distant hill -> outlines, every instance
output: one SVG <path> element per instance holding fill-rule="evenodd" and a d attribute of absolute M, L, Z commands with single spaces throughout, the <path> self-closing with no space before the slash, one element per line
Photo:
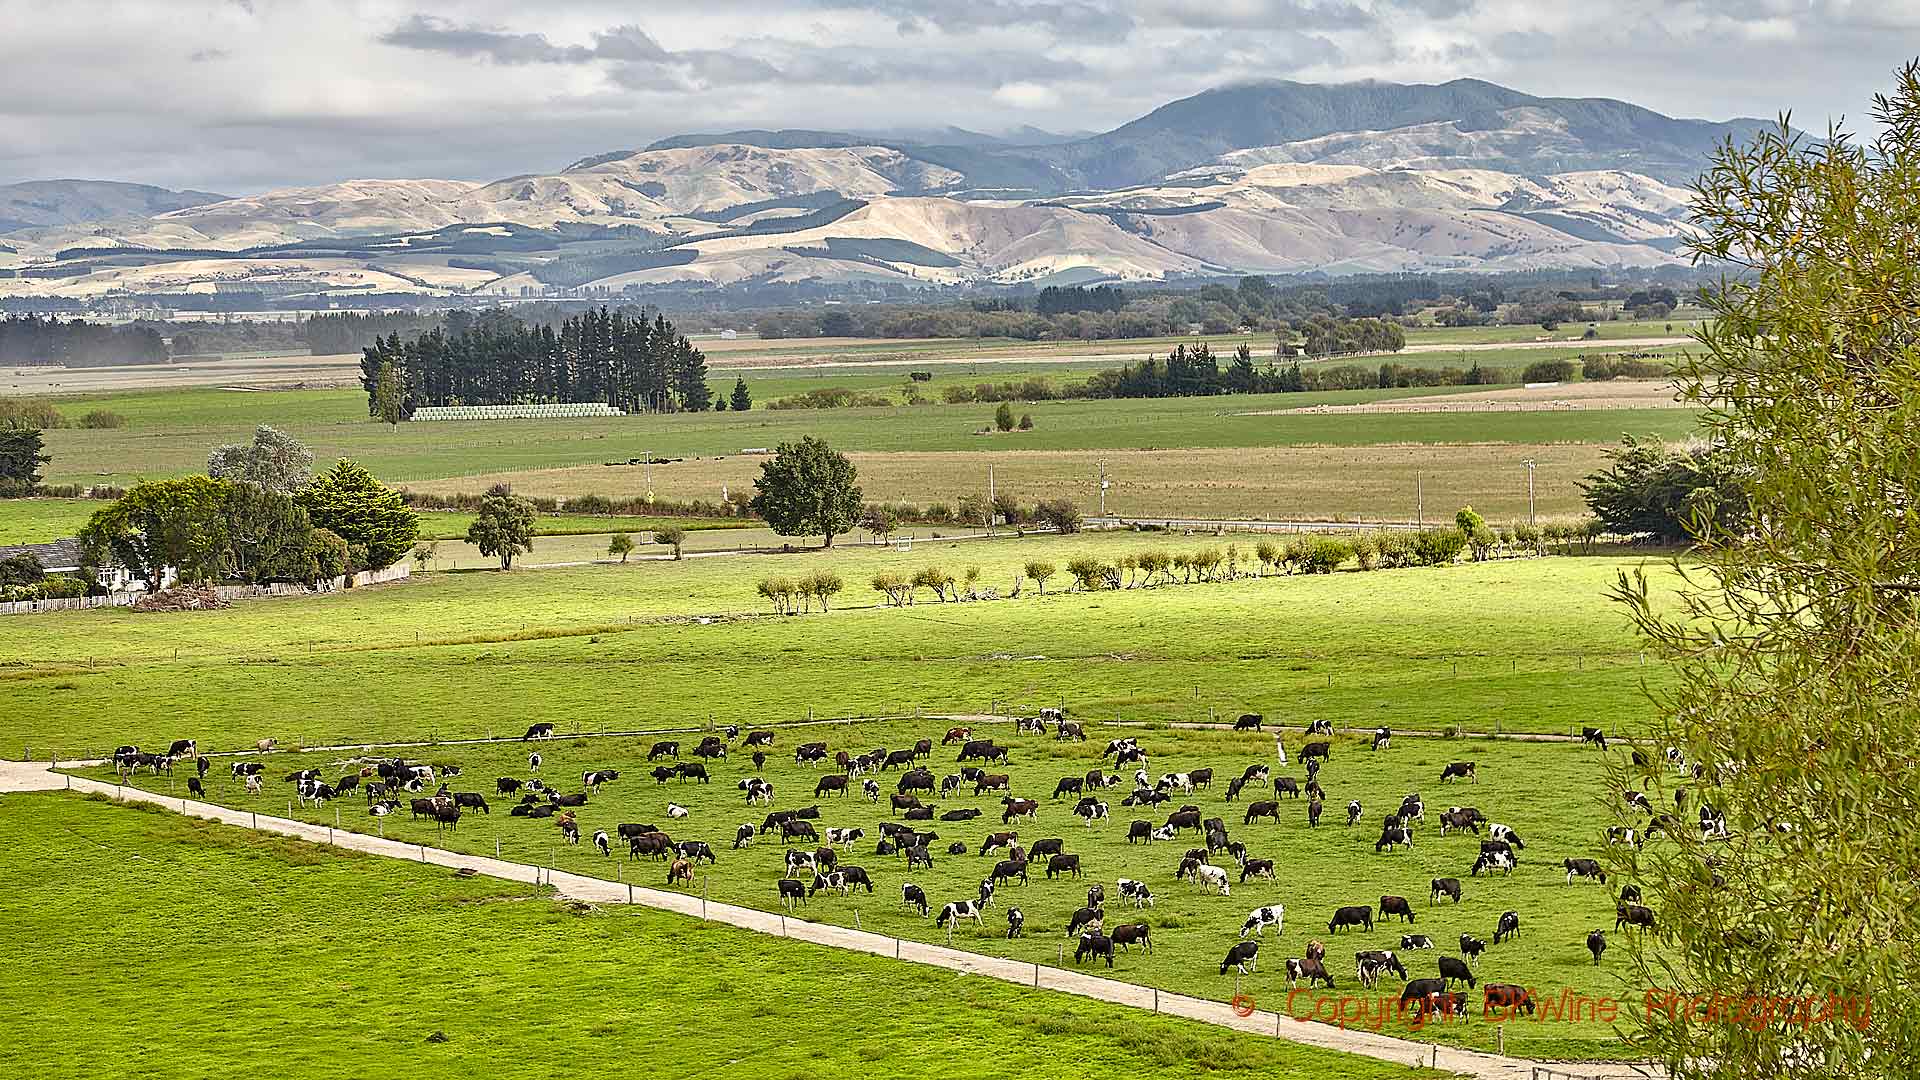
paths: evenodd
<path fill-rule="evenodd" d="M 0 185 L 0 234 L 25 229 L 129 217 L 147 217 L 175 210 L 224 200 L 228 196 L 198 191 L 177 191 L 145 185 L 107 181 L 61 179 Z"/>

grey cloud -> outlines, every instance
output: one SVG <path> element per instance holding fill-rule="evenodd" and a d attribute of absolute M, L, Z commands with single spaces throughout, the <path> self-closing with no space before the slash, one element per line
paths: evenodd
<path fill-rule="evenodd" d="M 1121 41 L 1138 26 L 1125 4 L 1085 2 L 1081 0 L 1022 2 L 1018 0 L 976 0 L 966 3 L 953 3 L 948 0 L 822 0 L 822 8 L 870 12 L 891 19 L 902 34 L 918 36 L 934 33 L 967 34 L 1017 27 L 1038 28 L 1075 40 Z"/>
<path fill-rule="evenodd" d="M 189 54 L 188 59 L 190 63 L 204 63 L 228 59 L 231 55 L 230 50 L 214 47 L 210 47 L 196 50 Z"/>
<path fill-rule="evenodd" d="M 594 58 L 594 50 L 579 46 L 558 46 L 541 33 L 511 33 L 492 28 L 460 25 L 432 16 L 416 14 L 398 27 L 382 35 L 379 40 L 386 44 L 422 51 L 445 53 L 456 57 L 484 59 L 497 64 L 510 65 L 540 63 L 582 63 Z"/>

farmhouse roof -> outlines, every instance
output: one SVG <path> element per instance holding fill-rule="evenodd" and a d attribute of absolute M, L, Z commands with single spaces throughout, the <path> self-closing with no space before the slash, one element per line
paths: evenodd
<path fill-rule="evenodd" d="M 44 571 L 71 571 L 79 568 L 83 562 L 83 548 L 79 538 L 62 538 L 49 543 L 4 546 L 0 546 L 0 560 L 24 555 L 34 557 Z"/>

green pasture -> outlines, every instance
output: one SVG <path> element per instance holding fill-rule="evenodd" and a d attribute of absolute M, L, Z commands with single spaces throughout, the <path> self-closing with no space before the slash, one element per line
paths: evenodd
<path fill-rule="evenodd" d="M 1401 983 L 1390 977 L 1370 993 L 1354 984 L 1354 949 L 1399 948 L 1402 932 L 1425 932 L 1438 948 L 1402 953 L 1413 977 L 1434 976 L 1437 956 L 1456 955 L 1463 932 L 1489 941 L 1501 911 L 1519 912 L 1523 936 L 1492 948 L 1478 965 L 1479 979 L 1533 986 L 1543 999 L 1567 991 L 1590 998 L 1621 994 L 1622 963 L 1594 966 L 1584 943 L 1590 929 L 1613 926 L 1613 893 L 1599 884 L 1568 885 L 1561 859 L 1604 855 L 1601 826 L 1615 819 L 1605 807 L 1603 756 L 1580 746 L 1403 737 L 1377 755 L 1360 738 L 1340 737 L 1320 778 L 1327 810 L 1317 829 L 1308 826 L 1305 800 L 1281 798 L 1278 821 L 1244 819 L 1250 801 L 1276 798 L 1270 783 L 1226 801 L 1227 781 L 1257 763 L 1305 783 L 1298 761 L 1274 765 L 1274 733 L 1125 729 L 1093 723 L 1083 744 L 982 725 L 975 733 L 1011 747 L 1009 763 L 987 771 L 1009 775 L 1012 795 L 1040 800 L 1037 819 L 1004 824 L 1001 796 L 964 787 L 946 798 L 925 797 L 939 811 L 978 808 L 973 821 L 930 821 L 932 867 L 909 870 L 899 856 L 877 854 L 878 822 L 896 820 L 885 798 L 814 793 L 828 767 L 795 764 L 792 747 L 813 739 L 855 753 L 933 740 L 929 765 L 935 776 L 958 772 L 957 747 L 939 747 L 945 720 L 782 729 L 758 772 L 739 743 L 725 760 L 707 762 L 711 783 L 649 777 L 652 737 L 543 743 L 540 776 L 563 793 L 580 791 L 581 772 L 615 767 L 622 775 L 577 810 L 583 837 L 627 823 L 655 824 L 677 839 L 705 840 L 718 854 L 692 887 L 712 899 L 776 910 L 784 847 L 777 833 L 756 838 L 744 851 L 732 847 L 737 825 L 760 823 L 767 811 L 819 805 L 816 829 L 860 827 L 867 834 L 838 857 L 868 870 L 876 891 L 848 897 L 822 892 L 797 908 L 801 917 L 924 941 L 946 942 L 946 933 L 899 902 L 903 882 L 920 884 L 934 905 L 972 897 L 998 857 L 978 853 L 987 834 L 1012 828 L 1025 843 L 1053 836 L 1081 858 L 1085 876 L 1047 879 L 1044 860 L 1031 866 L 1029 882 L 1002 885 L 982 928 L 963 923 L 952 935 L 954 945 L 1016 960 L 1072 966 L 1073 941 L 1064 932 L 1089 883 L 1105 884 L 1109 926 L 1145 920 L 1155 941 L 1152 953 L 1125 953 L 1100 974 L 1221 1001 L 1243 992 L 1269 1008 L 1288 1001 L 1283 959 L 1300 955 L 1309 939 L 1325 940 L 1337 987 L 1328 995 L 1397 996 Z M 553 821 L 510 816 L 514 798 L 496 795 L 494 778 L 530 776 L 524 743 L 399 751 L 412 758 L 462 767 L 452 790 L 482 793 L 493 805 L 446 830 L 401 812 L 376 820 L 356 794 L 322 808 L 294 808 L 286 771 L 313 766 L 331 778 L 377 756 L 324 753 L 274 756 L 266 792 L 254 798 L 216 764 L 207 792 L 217 802 L 478 853 L 657 887 L 666 885 L 663 861 L 564 845 Z M 1151 776 L 1212 767 L 1215 783 L 1155 808 L 1122 806 L 1133 769 L 1103 794 L 1111 819 L 1088 826 L 1072 814 L 1072 797 L 1052 798 L 1058 780 L 1101 768 L 1105 740 L 1136 735 L 1151 755 Z M 1222 819 L 1253 858 L 1274 860 L 1275 879 L 1242 881 L 1228 854 L 1215 856 L 1234 873 L 1230 896 L 1210 895 L 1174 875 L 1183 852 L 1202 843 L 1197 830 L 1171 842 L 1127 843 L 1128 822 L 1139 818 L 1157 825 L 1186 802 Z M 1605 1057 L 1620 1051 L 1608 1024 L 1533 1018 L 1506 1024 L 1506 1051 L 1536 1057 Z M 1437 814 L 1451 804 L 1472 805 L 1517 831 L 1527 845 L 1512 876 L 1471 877 L 1479 836 L 1438 834 Z M 1285 929 L 1264 935 L 1257 971 L 1241 977 L 1217 969 L 1251 908 L 1284 904 Z M 1380 818 L 1416 790 L 1426 796 L 1429 822 L 1411 850 L 1376 853 Z M 1413 925 L 1379 922 L 1372 931 L 1327 932 L 1333 908 L 1354 903 L 1376 908 L 1382 895 L 1407 896 L 1416 908 Z M 1387 1033 L 1490 1050 L 1497 1044 L 1491 1022 L 1416 1027 L 1391 1019 Z M 772 806 L 745 806 L 735 781 L 755 774 L 774 784 Z M 1463 903 L 1429 906 L 1429 880 L 1456 876 L 1466 885 Z M 1151 910 L 1118 901 L 1117 880 L 1145 881 L 1158 898 Z M 1478 783 L 1437 783 L 1443 764 L 1476 761 Z M 132 782 L 151 791 L 183 790 L 184 780 L 140 774 Z M 1008 940 L 1005 912 L 1016 905 L 1026 916 L 1023 936 Z M 698 734 L 677 737 L 680 758 L 691 762 Z M 883 793 L 894 792 L 899 769 L 877 775 Z M 1362 821 L 1347 827 L 1347 802 L 1362 802 Z M 1304 739 L 1291 725 L 1284 739 L 1296 756 Z M 1286 1010 L 1304 1016 L 1319 990 Z M 689 809 L 684 821 L 668 818 L 669 801 Z M 111 780 L 109 766 L 85 774 Z"/>
<path fill-rule="evenodd" d="M 831 1075 L 860 1070 L 1002 1078 L 1126 1075 L 1245 1077 L 1310 1074 L 1332 1080 L 1417 1076 L 1397 1067 L 1075 998 L 788 941 L 646 910 L 576 909 L 521 886 L 265 836 L 211 823 L 55 793 L 0 797 L 9 843 L 0 846 L 0 863 L 9 881 L 0 910 L 23 945 L 0 978 L 10 1000 L 47 1002 L 46 1008 L 16 1011 L 0 1041 L 0 1069 L 8 1075 L 243 1079 L 271 1072 L 333 1071 L 349 1060 L 405 1061 L 408 1068 L 523 1080 L 564 1075 L 752 1078 Z M 1043 1039 L 1047 1053 L 1007 1053 Z"/>
<path fill-rule="evenodd" d="M 310 598 L 243 602 L 223 611 L 169 614 L 97 610 L 6 617 L 0 630 L 0 745 L 74 757 L 190 734 L 210 749 L 246 747 L 267 736 L 290 746 L 514 733 L 536 718 L 585 732 L 839 716 L 986 711 L 996 703 L 1064 703 L 1084 716 L 1187 721 L 1250 710 L 1296 722 L 1317 718 L 1363 727 L 1565 732 L 1587 723 L 1631 729 L 1651 716 L 1642 684 L 1663 685 L 1665 669 L 1646 665 L 1621 613 L 1601 595 L 1617 571 L 1643 565 L 1640 556 L 1508 560 L 1479 564 L 1069 594 L 1058 577 L 1046 596 L 938 604 L 923 590 L 915 607 L 879 609 L 866 581 L 878 567 L 982 566 L 982 586 L 1010 587 L 1012 567 L 1037 556 L 1062 565 L 1074 550 L 1114 557 L 1130 545 L 1182 550 L 1213 540 L 1120 536 L 819 553 L 500 573 L 434 574 L 403 584 Z M 832 613 L 785 617 L 757 614 L 756 579 L 829 569 L 848 586 Z"/>

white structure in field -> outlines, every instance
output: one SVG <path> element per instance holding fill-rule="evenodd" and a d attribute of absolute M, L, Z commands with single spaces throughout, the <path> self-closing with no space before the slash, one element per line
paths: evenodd
<path fill-rule="evenodd" d="M 623 416 L 623 412 L 604 403 L 569 403 L 422 407 L 415 410 L 410 419 L 414 422 L 468 420 L 594 418 Z"/>

